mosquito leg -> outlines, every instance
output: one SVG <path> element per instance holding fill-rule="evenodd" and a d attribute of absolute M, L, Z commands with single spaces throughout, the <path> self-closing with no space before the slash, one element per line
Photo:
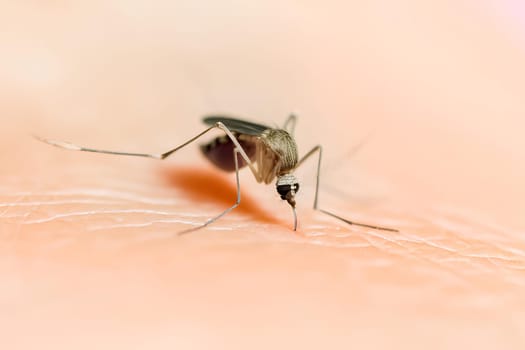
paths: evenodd
<path fill-rule="evenodd" d="M 186 146 L 195 141 L 213 129 L 217 128 L 222 130 L 231 140 L 234 144 L 239 153 L 249 167 L 255 177 L 259 180 L 259 173 L 256 169 L 246 153 L 236 138 L 228 128 L 221 122 L 217 122 L 216 124 L 206 129 L 182 144 L 164 153 L 160 154 L 134 153 L 96 149 L 80 146 L 67 142 L 53 140 L 42 138 L 35 136 L 36 139 L 45 143 L 61 148 L 71 150 L 89 152 L 128 156 L 143 157 L 147 158 L 164 159 Z"/>
<path fill-rule="evenodd" d="M 297 119 L 296 115 L 292 113 L 292 114 L 289 115 L 285 122 L 283 126 L 283 129 L 287 131 L 292 135 L 294 134 L 295 127 Z M 292 126 L 289 126 L 290 125 Z"/>
<path fill-rule="evenodd" d="M 322 155 L 322 145 L 318 145 L 313 148 L 299 160 L 296 166 L 297 169 L 305 160 L 306 160 L 310 157 L 317 152 L 318 152 L 319 156 L 318 157 L 317 171 L 316 178 L 316 187 L 315 191 L 314 204 L 313 206 L 317 211 L 318 207 L 318 197 L 320 178 L 320 174 Z"/>
<path fill-rule="evenodd" d="M 81 146 L 71 143 L 63 141 L 54 140 L 38 137 L 40 136 L 34 136 L 35 139 L 53 146 L 69 150 L 78 151 L 100 153 L 117 155 L 130 156 L 143 157 L 161 159 L 161 155 L 150 154 L 142 153 L 138 153 L 124 152 L 105 150 L 95 149 Z"/>
<path fill-rule="evenodd" d="M 326 211 L 322 209 L 316 209 L 319 211 L 342 221 L 350 225 L 354 225 L 364 227 L 380 230 L 394 232 L 399 232 L 399 230 L 390 228 L 373 225 L 366 224 L 350 221 L 330 212 Z"/>
<path fill-rule="evenodd" d="M 379 226 L 360 223 L 351 221 L 343 218 L 339 216 L 325 210 L 318 208 L 318 197 L 320 178 L 320 174 L 322 154 L 322 145 L 318 145 L 313 148 L 305 155 L 300 159 L 295 168 L 297 168 L 306 160 L 318 151 L 318 159 L 316 181 L 316 185 L 314 201 L 314 209 L 340 220 L 350 225 L 360 226 L 375 229 L 394 232 L 399 232 L 398 230 Z"/>
<path fill-rule="evenodd" d="M 231 206 L 218 215 L 210 219 L 203 224 L 180 232 L 179 231 L 178 235 L 186 234 L 203 228 L 216 221 L 237 207 L 240 203 L 241 198 L 240 185 L 239 172 L 237 155 L 241 152 L 235 148 L 233 153 L 235 165 L 236 181 L 237 191 L 237 195 L 235 203 Z"/>

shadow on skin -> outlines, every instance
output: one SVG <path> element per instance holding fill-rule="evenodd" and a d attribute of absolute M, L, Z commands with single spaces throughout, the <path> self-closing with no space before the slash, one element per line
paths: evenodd
<path fill-rule="evenodd" d="M 215 203 L 224 210 L 233 205 L 236 198 L 236 188 L 235 177 L 234 173 L 227 175 L 218 172 L 214 169 L 198 167 L 190 167 L 182 168 L 178 165 L 177 168 L 165 168 L 161 170 L 162 174 L 169 184 L 175 186 L 183 191 L 185 195 L 197 204 L 200 203 Z M 246 195 L 246 190 L 243 191 L 241 182 L 241 200 L 239 206 L 232 211 L 238 213 L 248 214 L 255 220 L 273 224 L 277 224 L 282 225 L 283 223 L 270 213 L 266 212 L 258 203 L 256 200 Z M 210 216 L 219 214 L 220 210 L 215 213 L 210 213 Z"/>

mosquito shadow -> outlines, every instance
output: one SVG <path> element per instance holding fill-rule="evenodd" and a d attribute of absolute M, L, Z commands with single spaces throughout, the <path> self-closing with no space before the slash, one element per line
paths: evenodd
<path fill-rule="evenodd" d="M 219 172 L 217 170 L 204 167 L 188 167 L 182 168 L 179 166 L 176 168 L 166 168 L 162 169 L 162 174 L 170 185 L 174 186 L 183 191 L 185 195 L 197 204 L 202 203 L 215 203 L 221 208 L 217 212 L 210 213 L 210 217 L 217 214 L 234 204 L 236 197 L 236 192 L 235 173 L 227 174 Z M 241 201 L 238 207 L 232 211 L 250 215 L 253 219 L 275 224 L 282 223 L 269 213 L 262 208 L 255 199 L 247 195 L 247 190 L 241 186 Z"/>

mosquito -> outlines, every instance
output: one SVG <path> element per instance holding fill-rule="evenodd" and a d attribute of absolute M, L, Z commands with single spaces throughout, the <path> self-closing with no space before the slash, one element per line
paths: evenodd
<path fill-rule="evenodd" d="M 163 160 L 195 141 L 214 129 L 220 129 L 224 134 L 201 146 L 201 150 L 205 157 L 217 167 L 228 172 L 235 171 L 236 179 L 236 201 L 232 206 L 202 224 L 178 233 L 185 234 L 206 227 L 230 212 L 240 204 L 241 196 L 239 170 L 247 166 L 250 170 L 258 183 L 271 184 L 276 178 L 276 190 L 282 200 L 286 200 L 293 210 L 293 230 L 297 231 L 297 220 L 295 196 L 299 190 L 299 183 L 293 172 L 312 156 L 317 155 L 317 167 L 315 193 L 313 205 L 314 209 L 349 224 L 374 229 L 395 232 L 399 231 L 395 229 L 366 224 L 348 220 L 318 207 L 318 200 L 322 154 L 322 145 L 316 145 L 300 159 L 298 155 L 298 148 L 293 136 L 297 118 L 293 113 L 286 120 L 282 128 L 274 128 L 264 125 L 226 116 L 208 116 L 203 118 L 203 122 L 208 126 L 205 130 L 178 146 L 164 153 L 156 154 L 123 152 L 88 148 L 65 142 L 35 137 L 39 140 L 57 147 L 70 150 L 128 156 L 151 158 Z"/>

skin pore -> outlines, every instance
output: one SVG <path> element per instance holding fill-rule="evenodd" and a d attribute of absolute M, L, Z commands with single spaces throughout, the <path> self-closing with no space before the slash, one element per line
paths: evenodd
<path fill-rule="evenodd" d="M 0 324 L 5 333 L 0 340 L 1 348 L 232 348 L 368 348 L 439 349 L 464 347 L 521 349 L 525 344 L 525 294 L 524 149 L 522 51 L 499 35 L 488 18 L 450 1 L 420 2 L 399 1 L 396 12 L 382 11 L 374 5 L 298 5 L 291 1 L 279 2 L 279 17 L 270 2 L 252 7 L 238 3 L 208 8 L 209 14 L 182 2 L 160 1 L 153 7 L 142 2 L 94 2 L 68 8 L 53 4 L 12 4 L 0 17 L 13 30 L 1 34 L 5 42 L 1 71 L 0 143 Z M 241 173 L 241 205 L 209 227 L 180 237 L 174 235 L 219 213 L 235 202 L 235 176 L 216 169 L 201 156 L 198 145 L 220 135 L 220 131 L 164 161 L 64 151 L 33 140 L 31 133 L 87 146 L 124 151 L 162 153 L 204 130 L 200 117 L 219 110 L 271 125 L 281 125 L 292 108 L 299 109 L 295 132 L 300 157 L 318 143 L 324 147 L 319 206 L 350 220 L 397 228 L 401 232 L 387 232 L 348 225 L 312 209 L 316 162 L 312 157 L 296 174 L 302 190 L 295 196 L 299 229 L 293 233 L 290 206 L 277 195 L 274 184 L 258 185 L 246 168 Z M 346 154 L 373 129 L 374 133 L 357 154 Z"/>

